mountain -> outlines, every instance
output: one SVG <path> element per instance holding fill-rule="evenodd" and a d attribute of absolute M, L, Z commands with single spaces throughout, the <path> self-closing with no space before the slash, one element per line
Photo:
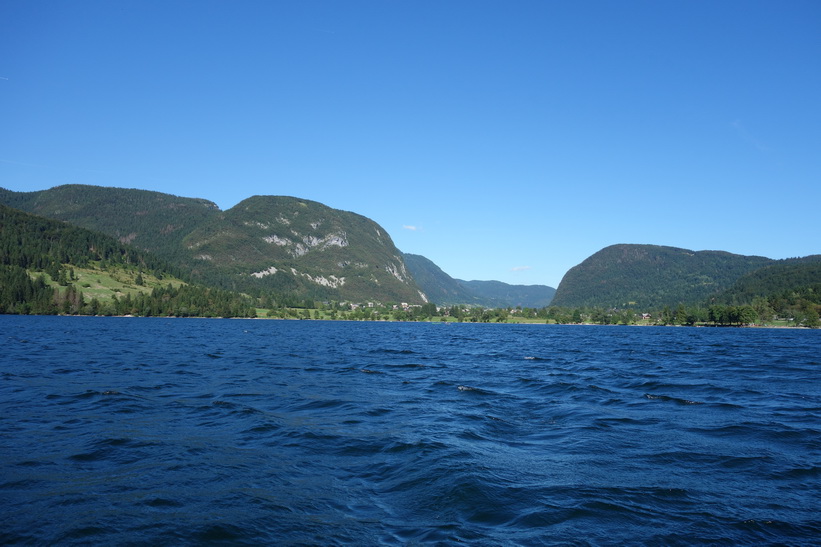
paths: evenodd
<path fill-rule="evenodd" d="M 420 302 L 426 300 L 407 270 L 400 251 L 396 248 L 387 232 L 372 220 L 354 213 L 333 209 L 317 202 L 290 197 L 274 196 L 253 196 L 202 224 L 185 238 L 183 244 L 199 264 L 195 270 L 213 269 L 220 277 L 234 280 L 241 286 L 254 286 L 284 292 L 303 294 L 315 300 L 339 299 L 361 301 L 367 300 Z"/>
<path fill-rule="evenodd" d="M 431 301 L 441 305 L 452 305 L 456 304 L 467 305 L 483 305 L 477 299 L 476 295 L 439 268 L 436 264 L 425 257 L 420 255 L 405 253 L 403 257 L 407 267 L 419 286 Z"/>
<path fill-rule="evenodd" d="M 113 238 L 98 232 L 74 226 L 67 223 L 34 215 L 0 204 L 0 265 L 9 265 L 43 270 L 51 266 L 59 267 L 63 264 L 84 267 L 91 261 L 104 261 L 108 264 L 138 267 L 143 270 L 156 271 L 160 274 L 184 277 L 184 273 L 162 260 L 148 253 L 122 243 Z"/>
<path fill-rule="evenodd" d="M 813 255 L 808 257 L 780 260 L 741 276 L 731 287 L 716 297 L 716 301 L 734 305 L 743 304 L 748 304 L 758 297 L 774 299 L 784 296 L 791 298 L 799 297 L 817 304 L 821 304 L 821 255 Z"/>
<path fill-rule="evenodd" d="M 406 269 L 402 256 L 385 230 L 366 217 L 328 207 L 319 203 L 290 197 L 254 196 L 223 212 L 213 202 L 142 190 L 69 185 L 36 192 L 23 193 L 0 189 L 0 203 L 25 211 L 103 233 L 152 253 L 191 272 L 192 280 L 245 292 L 272 291 L 292 297 L 320 300 L 342 300 L 422 303 L 427 300 Z"/>
<path fill-rule="evenodd" d="M 647 309 L 684 304 L 699 304 L 729 288 L 742 276 L 774 262 L 769 258 L 754 256 L 743 256 L 721 251 L 694 251 L 673 247 L 650 245 L 620 244 L 604 248 L 568 271 L 560 283 L 552 304 L 556 306 L 577 307 L 585 306 Z"/>
<path fill-rule="evenodd" d="M 138 248 L 149 250 L 168 260 L 177 262 L 184 261 L 188 257 L 182 244 L 183 239 L 198 226 L 219 213 L 217 205 L 207 200 L 181 197 L 151 191 L 78 185 L 65 185 L 42 191 L 30 192 L 15 192 L 0 188 L 0 203 L 35 215 L 64 221 L 76 226 L 103 233 Z"/>
<path fill-rule="evenodd" d="M 470 291 L 483 302 L 486 307 L 521 307 L 540 308 L 550 305 L 556 292 L 554 288 L 543 285 L 512 285 L 497 281 L 479 281 L 475 280 L 469 281 L 457 280 L 463 287 Z"/>
<path fill-rule="evenodd" d="M 466 281 L 453 278 L 443 271 L 434 263 L 423 256 L 405 253 L 404 258 L 407 266 L 417 283 L 431 301 L 441 305 L 468 305 L 495 308 L 517 307 L 515 306 L 539 308 L 549 305 L 555 292 L 552 287 L 540 285 L 512 285 L 497 281 Z"/>
<path fill-rule="evenodd" d="M 177 278 L 175 269 L 147 252 L 138 250 L 101 233 L 70 225 L 66 223 L 29 214 L 0 204 L 0 313 L 29 314 L 77 314 L 106 315 L 115 314 L 148 315 L 254 317 L 256 312 L 251 299 L 239 294 L 207 287 L 188 284 Z"/>
<path fill-rule="evenodd" d="M 275 298 L 274 304 L 299 303 L 304 300 L 332 301 L 458 304 L 488 307 L 590 307 L 650 309 L 681 304 L 738 303 L 760 296 L 815 302 L 819 289 L 819 257 L 775 261 L 765 257 L 737 255 L 721 251 L 695 251 L 667 246 L 619 244 L 601 250 L 567 272 L 558 287 L 510 285 L 496 281 L 466 281 L 452 278 L 423 256 L 400 253 L 384 228 L 362 215 L 331 208 L 318 202 L 283 196 L 254 196 L 225 211 L 210 201 L 143 190 L 74 185 L 68 185 L 37 192 L 16 192 L 0 188 L 0 204 L 110 236 L 131 255 L 142 249 L 175 271 L 177 276 L 195 284 L 243 292 L 254 297 Z M 8 241 L 5 254 L 13 257 L 15 242 Z M 64 264 L 72 262 L 64 255 L 48 259 Z"/>

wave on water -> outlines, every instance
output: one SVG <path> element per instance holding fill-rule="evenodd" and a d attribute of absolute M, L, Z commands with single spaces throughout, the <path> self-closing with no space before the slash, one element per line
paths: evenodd
<path fill-rule="evenodd" d="M 821 392 L 817 379 L 821 331 L 756 332 L 731 329 L 578 328 L 455 324 L 443 329 L 422 324 L 35 317 L 0 317 L 5 344 L 0 357 L 0 507 L 3 515 L 2 544 L 279 544 L 366 545 L 384 543 L 514 545 L 553 544 L 814 544 L 821 535 L 819 477 L 821 473 Z"/>

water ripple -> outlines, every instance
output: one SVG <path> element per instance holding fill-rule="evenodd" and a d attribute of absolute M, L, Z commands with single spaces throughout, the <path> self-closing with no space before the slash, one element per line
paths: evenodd
<path fill-rule="evenodd" d="M 4 515 L 0 544 L 31 544 L 439 544 L 813 544 L 820 535 L 818 479 L 821 474 L 821 387 L 818 375 L 821 332 L 732 329 L 690 329 L 371 323 L 1 316 L 4 347 L 0 359 L 0 506 Z"/>

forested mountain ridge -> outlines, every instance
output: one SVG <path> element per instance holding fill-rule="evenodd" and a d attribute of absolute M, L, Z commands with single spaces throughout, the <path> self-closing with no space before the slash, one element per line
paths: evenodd
<path fill-rule="evenodd" d="M 722 251 L 695 251 L 679 248 L 653 245 L 619 244 L 602 249 L 568 271 L 560 283 L 552 304 L 556 306 L 652 309 L 681 304 L 700 304 L 730 287 L 742 276 L 774 262 L 770 258 L 738 255 Z"/>
<path fill-rule="evenodd" d="M 417 283 L 431 301 L 441 305 L 480 305 L 477 296 L 462 286 L 459 282 L 443 271 L 433 262 L 421 255 L 406 253 L 403 256 L 408 269 L 415 279 Z"/>
<path fill-rule="evenodd" d="M 110 264 L 135 266 L 144 270 L 184 277 L 185 273 L 149 253 L 124 244 L 107 235 L 62 222 L 37 216 L 0 204 L 0 265 L 15 266 L 37 270 L 46 270 L 50 268 L 60 268 L 65 264 L 81 267 L 85 266 L 91 261 L 99 261 Z"/>
<path fill-rule="evenodd" d="M 517 307 L 540 308 L 550 305 L 556 292 L 554 288 L 544 285 L 515 285 L 493 280 L 472 280 L 457 280 L 460 284 L 484 301 L 489 303 L 490 307 Z"/>
<path fill-rule="evenodd" d="M 179 263 L 188 258 L 181 241 L 195 228 L 219 213 L 217 205 L 204 199 L 180 197 L 153 191 L 80 185 L 64 185 L 42 191 L 30 192 L 15 192 L 0 188 L 0 203 L 38 216 L 65 221 L 73 225 L 102 233 L 138 248 L 148 250 L 165 259 Z"/>
<path fill-rule="evenodd" d="M 188 285 L 177 277 L 187 275 L 149 253 L 119 242 L 109 236 L 62 222 L 33 215 L 0 204 L 0 313 L 29 314 L 68 314 L 209 316 L 252 317 L 256 315 L 253 301 L 245 296 L 202 286 Z"/>
<path fill-rule="evenodd" d="M 452 278 L 425 257 L 400 253 L 385 229 L 366 217 L 308 200 L 281 196 L 254 196 L 223 212 L 211 201 L 142 190 L 70 185 L 37 192 L 15 192 L 0 188 L 0 203 L 110 236 L 133 257 L 142 249 L 189 281 L 233 291 L 241 291 L 279 307 L 288 303 L 310 306 L 310 302 L 358 302 L 459 304 L 494 308 L 558 306 L 568 308 L 638 309 L 649 310 L 668 307 L 747 303 L 756 298 L 768 298 L 772 307 L 803 309 L 804 303 L 816 303 L 820 285 L 818 256 L 778 261 L 763 257 L 737 255 L 721 251 L 695 251 L 667 246 L 619 244 L 601 250 L 567 272 L 557 290 L 542 285 L 522 286 L 490 281 L 465 281 Z M 7 244 L 6 257 L 15 256 L 17 243 Z M 63 264 L 82 259 L 76 255 L 61 255 Z"/>
<path fill-rule="evenodd" d="M 334 209 L 315 201 L 283 196 L 255 196 L 245 200 L 198 227 L 186 237 L 183 243 L 198 263 L 194 271 L 211 269 L 220 277 L 234 280 L 240 286 L 268 289 L 278 292 L 303 294 L 314 300 L 394 301 L 419 302 L 427 301 L 407 270 L 401 254 L 386 231 L 372 220 L 355 213 Z"/>
<path fill-rule="evenodd" d="M 821 255 L 812 255 L 808 257 L 779 260 L 741 276 L 730 288 L 715 297 L 716 302 L 731 304 L 747 304 L 758 298 L 767 298 L 774 301 L 781 299 L 801 299 L 817 304 L 821 304 Z"/>
<path fill-rule="evenodd" d="M 191 272 L 192 280 L 229 289 L 252 292 L 273 291 L 289 297 L 316 300 L 390 301 L 425 302 L 425 297 L 406 270 L 402 257 L 385 230 L 363 216 L 330 208 L 320 203 L 289 197 L 255 196 L 224 212 L 207 200 L 179 197 L 151 191 L 77 185 L 68 185 L 37 192 L 23 193 L 0 189 L 0 203 L 42 216 L 61 220 L 92 230 L 98 231 L 148 251 Z"/>
<path fill-rule="evenodd" d="M 552 287 L 541 285 L 513 285 L 497 281 L 466 281 L 453 278 L 443 271 L 434 263 L 423 256 L 405 253 L 404 256 L 408 269 L 430 300 L 443 305 L 471 305 L 495 308 L 520 307 L 540 308 L 549 305 L 555 292 Z"/>

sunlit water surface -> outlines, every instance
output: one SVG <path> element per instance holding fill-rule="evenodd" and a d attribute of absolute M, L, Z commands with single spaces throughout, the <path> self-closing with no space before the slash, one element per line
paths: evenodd
<path fill-rule="evenodd" d="M 403 544 L 407 543 L 556 544 L 813 544 L 821 539 L 821 331 L 520 325 L 44 317 L 1 317 L 0 335 L 0 543 L 41 544 Z"/>

